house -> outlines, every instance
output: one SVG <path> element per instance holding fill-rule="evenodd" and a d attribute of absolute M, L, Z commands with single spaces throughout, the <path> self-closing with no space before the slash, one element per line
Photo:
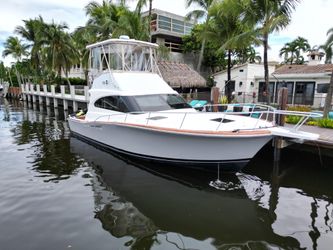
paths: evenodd
<path fill-rule="evenodd" d="M 177 15 L 169 12 L 157 9 L 152 9 L 151 30 L 151 41 L 160 45 L 162 45 L 168 48 L 170 53 L 170 60 L 175 62 L 186 63 L 191 65 L 193 63 L 191 58 L 186 59 L 182 53 L 182 37 L 185 35 L 189 35 L 191 31 L 194 26 L 194 22 L 190 20 L 186 20 L 184 16 Z M 82 65 L 78 64 L 73 66 L 70 70 L 68 77 L 78 77 L 84 79 L 85 75 Z M 142 17 L 147 17 L 149 13 L 148 11 L 142 13 Z M 62 76 L 65 76 L 64 72 Z"/>
<path fill-rule="evenodd" d="M 277 92 L 280 87 L 284 85 L 288 88 L 288 104 L 310 105 L 315 108 L 321 108 L 324 106 L 326 95 L 328 88 L 330 80 L 330 75 L 333 70 L 333 64 L 319 64 L 317 65 L 285 65 L 278 68 L 273 74 L 278 81 L 274 81 L 270 82 L 271 101 L 276 103 L 277 96 Z"/>
<path fill-rule="evenodd" d="M 295 105 L 308 105 L 314 108 L 322 108 L 324 105 L 332 71 L 333 71 L 333 64 L 320 64 L 321 60 L 324 55 L 322 52 L 312 51 L 308 55 L 308 62 L 304 65 L 289 65 L 275 66 L 271 64 L 269 67 L 270 76 L 269 77 L 269 89 L 266 91 L 264 76 L 264 68 L 262 64 L 244 64 L 233 67 L 231 71 L 231 81 L 227 82 L 227 70 L 212 74 L 217 87 L 219 87 L 222 95 L 230 95 L 234 93 L 234 97 L 237 102 L 267 102 L 267 91 L 269 93 L 270 103 L 277 103 L 278 99 L 278 90 L 284 86 L 288 88 L 288 104 Z"/>
<path fill-rule="evenodd" d="M 194 22 L 190 20 L 186 20 L 184 16 L 177 15 L 169 12 L 157 9 L 152 9 L 151 14 L 152 12 L 151 23 L 151 42 L 156 43 L 160 45 L 163 45 L 169 48 L 171 52 L 182 52 L 181 46 L 182 42 L 182 37 L 185 35 L 190 35 L 191 31 L 194 26 Z M 147 17 L 149 13 L 148 11 L 142 13 L 142 17 Z"/>
<path fill-rule="evenodd" d="M 221 95 L 225 95 L 230 97 L 233 93 L 234 100 L 241 103 L 258 101 L 257 96 L 259 92 L 259 85 L 257 79 L 264 78 L 264 68 L 263 64 L 257 64 L 245 63 L 247 64 L 238 65 L 234 66 L 231 70 L 231 80 L 227 82 L 227 70 L 226 70 L 213 74 L 212 77 L 218 88 L 220 89 Z M 269 72 L 274 72 L 275 68 L 274 63 L 269 64 Z"/>
<path fill-rule="evenodd" d="M 333 64 L 320 64 L 321 60 L 324 55 L 324 53 L 316 51 L 311 51 L 308 55 L 308 63 L 305 65 L 284 65 L 278 68 L 271 74 L 269 90 L 271 101 L 272 104 L 277 102 L 278 89 L 283 86 L 288 87 L 288 104 L 297 105 L 308 105 L 314 108 L 320 108 L 324 107 L 325 100 L 330 80 L 331 74 L 333 70 Z M 259 87 L 258 102 L 263 101 L 262 95 L 264 88 L 264 82 L 263 78 L 257 78 Z"/>

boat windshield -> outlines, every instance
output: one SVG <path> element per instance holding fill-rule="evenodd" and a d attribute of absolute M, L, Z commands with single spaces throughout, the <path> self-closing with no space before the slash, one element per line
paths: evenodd
<path fill-rule="evenodd" d="M 179 109 L 192 108 L 181 96 L 176 94 L 157 94 L 153 95 L 128 96 L 109 96 L 103 97 L 99 99 L 94 103 L 95 107 L 122 112 L 128 113 L 129 112 L 136 112 L 159 111 L 163 111 L 168 110 Z"/>
<path fill-rule="evenodd" d="M 155 73 L 158 72 L 156 61 L 156 53 L 155 48 L 150 46 L 146 46 L 143 44 L 136 44 L 112 43 L 99 46 L 91 49 L 90 60 L 90 66 L 92 70 L 99 71 L 107 70 L 126 71 L 139 71 Z"/>
<path fill-rule="evenodd" d="M 179 109 L 190 108 L 192 107 L 188 104 L 186 102 L 180 95 L 172 94 L 160 94 L 158 95 L 152 95 L 134 96 L 134 98 L 137 104 L 141 111 L 157 111 L 175 109 Z"/>

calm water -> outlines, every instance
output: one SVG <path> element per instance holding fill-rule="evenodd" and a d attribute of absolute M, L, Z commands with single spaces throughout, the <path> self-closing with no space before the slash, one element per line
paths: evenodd
<path fill-rule="evenodd" d="M 63 112 L 56 114 L 51 110 L 23 106 L 19 103 L 10 103 L 0 100 L 0 249 L 196 249 L 333 249 L 333 159 L 319 156 L 315 148 L 313 154 L 287 149 L 283 150 L 279 169 L 273 167 L 273 153 L 270 145 L 263 149 L 240 174 L 221 175 L 224 185 L 216 185 L 217 174 L 128 161 L 101 150 L 70 136 Z"/>

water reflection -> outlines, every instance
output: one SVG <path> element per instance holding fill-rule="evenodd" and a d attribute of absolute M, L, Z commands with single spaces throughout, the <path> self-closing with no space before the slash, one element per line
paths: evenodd
<path fill-rule="evenodd" d="M 217 179 L 216 173 L 208 173 L 156 164 L 140 162 L 107 152 L 70 136 L 67 124 L 64 120 L 65 114 L 60 110 L 49 109 L 44 106 L 35 106 L 33 111 L 21 103 L 5 103 L 0 110 L 0 125 L 2 129 L 0 133 L 2 146 L 4 140 L 12 139 L 19 151 L 29 149 L 27 161 L 34 177 L 60 187 L 67 182 L 59 180 L 85 179 L 84 186 L 93 192 L 93 208 L 87 207 L 92 210 L 79 220 L 86 221 L 87 214 L 99 222 L 98 227 L 107 234 L 114 244 L 133 249 L 292 249 L 329 249 L 333 241 L 333 194 L 332 181 L 333 175 L 332 158 L 322 157 L 322 166 L 318 155 L 285 148 L 281 153 L 281 162 L 274 162 L 272 149 L 268 146 L 254 158 L 242 173 L 231 175 L 222 174 L 221 180 L 240 188 L 224 191 L 208 185 Z M 74 216 L 65 208 L 59 212 L 69 217 Z M 57 237 L 62 240 L 62 228 L 57 228 Z M 42 223 L 47 218 L 37 217 L 35 224 Z M 92 221 L 90 224 L 78 223 L 79 227 L 90 228 Z M 58 222 L 66 228 L 68 220 Z M 76 200 L 90 200 L 90 195 Z M 79 206 L 72 206 L 74 212 L 80 210 Z M 108 239 L 103 238 L 104 242 L 98 242 L 105 246 Z M 74 188 L 69 195 L 77 195 Z M 58 193 L 57 200 L 62 198 Z M 29 193 L 31 200 L 34 195 Z"/>
<path fill-rule="evenodd" d="M 140 244 L 142 239 L 153 244 L 155 238 L 162 232 L 176 232 L 183 237 L 188 237 L 202 241 L 210 239 L 209 244 L 217 248 L 229 248 L 237 246 L 244 247 L 274 246 L 289 247 L 299 247 L 299 243 L 291 237 L 287 236 L 283 237 L 274 233 L 269 222 L 269 213 L 264 209 L 258 207 L 256 202 L 249 199 L 245 190 L 223 191 L 217 190 L 209 186 L 209 182 L 216 178 L 215 173 L 203 173 L 188 169 L 184 170 L 165 166 L 151 165 L 121 159 L 119 155 L 114 155 L 100 150 L 75 138 L 71 138 L 71 150 L 80 155 L 97 168 L 98 174 L 106 187 L 110 188 L 118 196 L 127 201 L 127 205 L 121 205 L 122 209 L 114 211 L 120 205 L 112 202 L 103 206 L 102 212 L 97 212 L 97 216 L 101 221 L 104 228 L 114 235 L 122 235 L 126 232 L 135 239 L 135 244 Z M 252 180 L 244 174 L 224 176 L 223 180 L 229 182 L 244 182 L 245 186 Z M 96 198 L 96 207 L 100 207 L 101 198 Z M 99 191 L 95 197 L 100 197 Z"/>
<path fill-rule="evenodd" d="M 39 177 L 45 177 L 44 181 L 57 181 L 69 178 L 82 163 L 84 161 L 74 154 L 70 152 L 68 140 L 69 130 L 67 123 L 63 120 L 63 116 L 59 118 L 59 113 L 51 113 L 49 106 L 46 110 L 49 110 L 48 114 L 41 112 L 37 112 L 35 104 L 34 105 L 35 110 L 28 109 L 24 103 L 21 107 L 21 112 L 10 112 L 10 120 L 18 123 L 11 130 L 14 138 L 14 142 L 19 145 L 29 145 L 33 151 L 33 153 L 29 158 L 29 162 L 31 165 L 33 170 L 37 171 Z M 39 106 L 42 111 L 44 106 Z"/>
<path fill-rule="evenodd" d="M 250 198 L 257 201 L 260 206 L 269 210 L 273 229 L 276 234 L 293 237 L 299 241 L 301 247 L 313 249 L 329 249 L 332 242 L 333 206 L 332 202 L 333 198 L 332 179 L 333 175 L 332 158 L 326 156 L 320 157 L 316 154 L 299 151 L 299 146 L 282 150 L 281 160 L 278 165 L 273 164 L 273 168 L 263 168 L 269 162 L 274 162 L 272 155 L 261 151 L 262 157 L 257 157 L 255 162 L 251 162 L 247 169 L 247 173 L 251 174 L 250 176 L 256 175 L 257 183 L 248 194 L 255 193 L 260 193 L 261 195 L 252 197 L 249 195 Z"/>

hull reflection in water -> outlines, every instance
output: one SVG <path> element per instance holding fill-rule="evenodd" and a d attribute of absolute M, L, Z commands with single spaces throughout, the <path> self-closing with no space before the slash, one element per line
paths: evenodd
<path fill-rule="evenodd" d="M 220 191 L 209 186 L 209 182 L 216 179 L 216 174 L 172 167 L 160 167 L 155 165 L 150 168 L 149 164 L 129 161 L 113 153 L 103 151 L 91 145 L 72 137 L 70 141 L 72 151 L 81 156 L 94 166 L 96 170 L 96 175 L 93 179 L 93 187 L 95 194 L 96 217 L 101 221 L 103 228 L 116 237 L 129 236 L 134 238 L 133 243 L 128 244 L 143 245 L 148 249 L 163 235 L 167 238 L 171 233 L 181 234 L 183 238 L 187 238 L 203 241 L 209 241 L 212 248 L 219 247 L 246 246 L 255 249 L 259 247 L 268 248 L 275 246 L 286 247 L 299 247 L 299 243 L 294 238 L 277 236 L 271 228 L 269 213 L 258 205 L 248 197 L 244 189 L 229 191 Z M 233 182 L 237 185 L 241 183 L 236 175 L 230 175 L 223 178 L 224 181 Z"/>

